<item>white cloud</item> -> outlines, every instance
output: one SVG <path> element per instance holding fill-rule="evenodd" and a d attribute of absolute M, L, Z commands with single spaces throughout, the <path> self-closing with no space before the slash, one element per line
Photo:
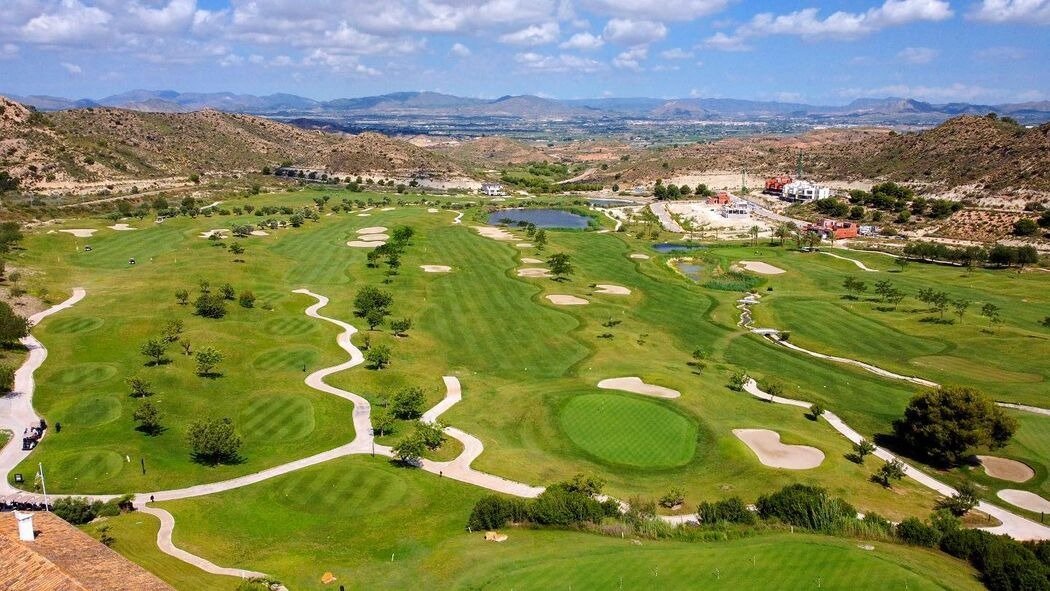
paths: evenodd
<path fill-rule="evenodd" d="M 386 38 L 362 32 L 350 26 L 345 22 L 341 22 L 337 29 L 326 32 L 324 36 L 324 43 L 318 44 L 312 40 L 297 40 L 296 44 L 311 46 L 319 45 L 327 50 L 343 53 L 370 54 L 402 54 L 414 52 L 421 47 L 424 42 L 422 39 L 410 39 Z"/>
<path fill-rule="evenodd" d="M 1009 46 L 998 46 L 994 47 L 990 47 L 978 50 L 974 52 L 974 58 L 979 61 L 989 62 L 1002 61 L 1016 61 L 1025 59 L 1030 56 L 1028 51 L 1021 48 Z"/>
<path fill-rule="evenodd" d="M 70 44 L 95 39 L 99 39 L 108 34 L 108 25 L 112 18 L 110 14 L 96 7 L 85 6 L 77 0 L 63 0 L 53 11 L 40 14 L 29 20 L 21 29 L 21 37 L 28 42 L 47 44 Z"/>
<path fill-rule="evenodd" d="M 455 56 L 460 57 L 467 57 L 471 55 L 471 50 L 466 46 L 461 43 L 456 42 L 450 49 L 449 53 Z"/>
<path fill-rule="evenodd" d="M 8 59 L 16 57 L 19 53 L 19 48 L 17 45 L 10 43 L 5 43 L 0 46 L 0 59 Z"/>
<path fill-rule="evenodd" d="M 730 36 L 722 32 L 718 32 L 705 40 L 703 44 L 706 48 L 722 51 L 733 52 L 744 51 L 748 51 L 753 48 L 746 44 L 741 36 Z"/>
<path fill-rule="evenodd" d="M 707 46 L 717 49 L 721 48 L 738 49 L 744 39 L 774 35 L 794 35 L 813 42 L 826 38 L 839 39 L 856 39 L 887 27 L 897 26 L 920 21 L 942 21 L 954 15 L 947 0 L 886 0 L 881 6 L 858 13 L 837 11 L 821 19 L 818 8 L 807 8 L 786 14 L 761 13 L 756 15 L 747 23 L 737 28 L 732 37 L 720 32 L 707 40 Z"/>
<path fill-rule="evenodd" d="M 76 76 L 82 74 L 83 70 L 79 65 L 68 62 L 61 62 L 60 65 L 66 70 L 69 75 Z"/>
<path fill-rule="evenodd" d="M 678 48 L 674 48 L 660 52 L 660 56 L 664 59 L 673 60 L 682 60 L 694 57 L 694 53 Z"/>
<path fill-rule="evenodd" d="M 691 20 L 723 10 L 729 4 L 729 0 L 579 0 L 580 5 L 599 13 L 615 16 L 643 18 L 661 20 L 678 20 L 682 21 Z"/>
<path fill-rule="evenodd" d="M 196 0 L 172 0 L 161 8 L 152 8 L 144 6 L 137 2 L 133 3 L 126 7 L 127 13 L 141 30 L 156 32 L 171 32 L 184 29 L 192 25 L 195 19 L 196 9 Z"/>
<path fill-rule="evenodd" d="M 333 70 L 340 73 L 345 73 L 368 76 L 379 76 L 382 72 L 360 63 L 357 56 L 330 52 L 322 49 L 315 49 L 302 60 L 302 65 L 326 68 Z"/>
<path fill-rule="evenodd" d="M 940 52 L 935 49 L 924 47 L 907 47 L 897 53 L 897 58 L 905 63 L 918 65 L 930 63 L 937 58 Z"/>
<path fill-rule="evenodd" d="M 604 69 L 604 65 L 595 60 L 569 54 L 562 54 L 555 56 L 544 55 L 533 52 L 515 54 L 515 60 L 528 70 L 547 72 L 566 72 L 573 71 L 587 73 L 592 73 Z"/>
<path fill-rule="evenodd" d="M 636 45 L 648 43 L 664 38 L 667 33 L 667 29 L 662 23 L 648 20 L 612 19 L 606 25 L 603 32 L 603 38 L 611 42 L 626 45 Z"/>
<path fill-rule="evenodd" d="M 648 49 L 644 46 L 635 46 L 617 55 L 612 62 L 615 67 L 623 69 L 627 69 L 635 71 L 641 71 L 642 69 L 640 62 L 648 57 Z"/>
<path fill-rule="evenodd" d="M 588 32 L 582 32 L 573 35 L 569 40 L 560 44 L 559 47 L 566 49 L 574 49 L 587 51 L 592 50 L 596 50 L 604 45 L 604 41 L 601 36 L 596 36 Z"/>
<path fill-rule="evenodd" d="M 557 40 L 560 33 L 560 29 L 557 22 L 548 22 L 540 25 L 532 25 L 520 30 L 502 35 L 498 38 L 501 42 L 514 45 L 536 46 L 551 43 Z"/>
<path fill-rule="evenodd" d="M 854 88 L 842 89 L 838 92 L 841 96 L 854 98 L 863 97 L 883 97 L 892 96 L 931 101 L 970 102 L 981 100 L 996 100 L 1004 95 L 1001 90 L 993 90 L 976 85 L 969 85 L 961 83 L 955 83 L 947 86 L 908 85 L 904 84 L 890 85 L 873 88 Z"/>
<path fill-rule="evenodd" d="M 1029 24 L 1050 24 L 1050 0 L 982 0 L 979 6 L 974 9 L 969 16 L 975 19 L 995 23 L 1015 22 Z"/>

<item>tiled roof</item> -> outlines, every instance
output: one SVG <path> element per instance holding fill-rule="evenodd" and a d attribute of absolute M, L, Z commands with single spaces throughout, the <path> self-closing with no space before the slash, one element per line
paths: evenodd
<path fill-rule="evenodd" d="M 12 513 L 0 513 L 0 589 L 7 591 L 175 591 L 171 587 L 141 567 L 131 562 L 85 533 L 50 513 L 38 512 L 32 517 L 37 540 L 30 542 L 19 541 L 16 521 Z"/>

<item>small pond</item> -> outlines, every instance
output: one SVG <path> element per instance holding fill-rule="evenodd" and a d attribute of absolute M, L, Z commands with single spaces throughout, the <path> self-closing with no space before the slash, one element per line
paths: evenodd
<path fill-rule="evenodd" d="M 589 204 L 594 207 L 603 208 L 622 207 L 627 206 L 640 205 L 639 203 L 627 200 L 611 199 L 589 199 Z"/>
<path fill-rule="evenodd" d="M 666 253 L 681 252 L 703 248 L 704 246 L 697 244 L 660 243 L 652 246 L 653 250 L 659 253 Z"/>
<path fill-rule="evenodd" d="M 521 222 L 531 223 L 540 228 L 558 228 L 585 229 L 589 226 L 590 218 L 566 211 L 551 209 L 507 209 L 494 212 L 488 217 L 488 224 L 497 225 L 506 220 L 511 220 L 511 226 Z"/>
<path fill-rule="evenodd" d="M 701 276 L 704 266 L 695 262 L 683 260 L 677 260 L 672 263 L 677 270 L 687 277 L 697 282 L 701 281 Z"/>

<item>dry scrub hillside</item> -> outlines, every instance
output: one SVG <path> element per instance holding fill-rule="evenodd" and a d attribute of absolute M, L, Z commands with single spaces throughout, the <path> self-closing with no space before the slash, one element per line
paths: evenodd
<path fill-rule="evenodd" d="M 645 155 L 615 170 L 625 182 L 647 182 L 688 171 L 735 170 L 745 169 L 758 174 L 793 173 L 799 152 L 803 153 L 805 175 L 820 180 L 888 180 L 919 183 L 936 192 L 960 188 L 972 193 L 1020 191 L 1050 193 L 1050 123 L 1029 130 L 1008 122 L 973 116 L 965 116 L 952 119 L 932 129 L 909 133 L 896 133 L 886 129 L 819 130 L 795 137 L 769 137 L 734 139 L 667 149 Z"/>
<path fill-rule="evenodd" d="M 472 167 L 479 168 L 497 167 L 503 165 L 512 165 L 549 159 L 549 155 L 540 149 L 519 141 L 502 137 L 490 136 L 469 140 L 448 145 L 436 146 L 431 149 L 445 154 Z"/>
<path fill-rule="evenodd" d="M 381 172 L 387 175 L 424 169 L 445 174 L 456 170 L 446 159 L 406 143 L 375 134 L 348 136 L 309 131 L 262 118 L 207 110 L 188 113 L 150 113 L 102 108 L 36 113 L 0 96 L 0 170 L 6 170 L 28 187 L 60 183 L 115 181 L 213 172 L 250 171 L 288 161 L 299 166 L 349 173 Z"/>

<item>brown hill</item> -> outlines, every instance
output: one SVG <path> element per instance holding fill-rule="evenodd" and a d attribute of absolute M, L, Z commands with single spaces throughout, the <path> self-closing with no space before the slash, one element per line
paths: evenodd
<path fill-rule="evenodd" d="M 819 180 L 888 180 L 920 183 L 934 191 L 962 188 L 975 192 L 1012 190 L 1050 192 L 1050 124 L 1028 129 L 1002 120 L 962 115 L 933 128 L 919 132 L 897 133 L 887 129 L 825 129 L 791 137 L 763 137 L 725 140 L 657 151 L 607 173 L 617 173 L 626 182 L 643 182 L 671 176 L 684 171 L 737 170 L 744 168 L 758 174 L 790 173 L 795 170 L 798 153 L 804 154 L 804 168 L 807 178 Z"/>
<path fill-rule="evenodd" d="M 488 136 L 465 141 L 454 145 L 437 147 L 433 149 L 446 153 L 451 157 L 475 167 L 487 168 L 503 165 L 521 164 L 534 161 L 541 161 L 549 158 L 548 154 L 541 150 L 519 141 L 507 138 L 495 136 Z"/>
<path fill-rule="evenodd" d="M 151 113 L 105 108 L 90 108 L 38 114 L 17 103 L 0 97 L 0 168 L 20 179 L 25 187 L 47 184 L 154 178 L 213 172 L 251 171 L 289 161 L 295 165 L 344 173 L 408 174 L 422 169 L 443 174 L 459 171 L 448 159 L 400 141 L 375 134 L 348 136 L 306 130 L 257 117 L 205 110 L 188 113 Z"/>

